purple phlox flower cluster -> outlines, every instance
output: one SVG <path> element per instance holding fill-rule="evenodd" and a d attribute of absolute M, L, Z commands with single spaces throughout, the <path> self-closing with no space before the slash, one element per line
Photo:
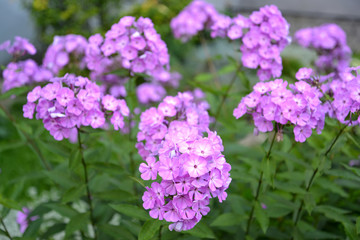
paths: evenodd
<path fill-rule="evenodd" d="M 272 77 L 280 77 L 282 72 L 282 60 L 280 54 L 283 49 L 291 42 L 291 38 L 289 36 L 289 25 L 279 10 L 275 5 L 267 5 L 254 12 L 249 17 L 250 26 L 247 32 L 242 36 L 242 45 L 240 49 L 242 53 L 242 62 L 245 67 L 254 69 L 259 68 L 257 72 L 260 81 L 268 80 Z"/>
<path fill-rule="evenodd" d="M 87 39 L 80 35 L 70 34 L 63 36 L 55 36 L 52 44 L 48 48 L 45 54 L 43 61 L 43 65 L 50 70 L 56 75 L 58 74 L 61 69 L 70 64 L 72 64 L 79 69 L 84 69 L 86 66 L 85 58 L 84 57 L 87 46 Z"/>
<path fill-rule="evenodd" d="M 261 132 L 268 132 L 274 129 L 274 121 L 281 132 L 281 125 L 292 124 L 294 127 L 293 131 L 295 136 L 295 141 L 300 142 L 304 142 L 312 133 L 312 129 L 316 129 L 319 135 L 324 127 L 326 113 L 328 108 L 322 103 L 320 99 L 323 95 L 319 89 L 304 81 L 299 81 L 288 87 L 288 83 L 279 78 L 275 80 L 267 82 L 259 82 L 253 87 L 253 91 L 242 99 L 237 108 L 235 108 L 233 114 L 237 119 L 241 117 L 245 114 L 251 115 L 254 121 L 255 129 Z"/>
<path fill-rule="evenodd" d="M 240 49 L 242 53 L 242 62 L 245 67 L 253 69 L 259 68 L 257 72 L 258 77 L 262 81 L 268 80 L 272 77 L 280 77 L 282 72 L 282 60 L 280 54 L 283 49 L 292 41 L 289 35 L 289 24 L 282 15 L 278 8 L 274 5 L 267 5 L 254 12 L 247 18 L 239 14 L 239 15 L 232 19 L 228 16 L 217 13 L 213 6 L 201 1 L 193 1 L 190 5 L 185 8 L 179 15 L 172 20 L 171 24 L 175 37 L 187 40 L 199 31 L 204 29 L 205 22 L 211 31 L 211 37 L 227 37 L 232 40 L 241 39 L 242 43 Z M 206 11 L 208 4 L 211 9 L 210 16 Z M 197 16 L 196 12 L 206 12 Z"/>
<path fill-rule="evenodd" d="M 351 54 L 351 50 L 347 44 L 346 39 L 346 35 L 344 31 L 337 25 L 332 23 L 333 24 L 326 24 L 319 26 L 311 28 L 306 28 L 298 30 L 295 34 L 295 38 L 298 43 L 302 46 L 308 48 L 312 48 L 316 50 L 318 57 L 315 63 L 316 66 L 320 72 L 341 72 L 350 66 Z"/>
<path fill-rule="evenodd" d="M 50 83 L 43 87 L 39 86 L 35 87 L 27 96 L 27 102 L 23 107 L 24 117 L 32 119 L 35 113 L 36 119 L 41 119 L 45 127 L 55 139 L 59 141 L 65 138 L 70 138 L 82 126 L 90 126 L 93 128 L 100 128 L 105 126 L 108 117 L 115 130 L 124 128 L 124 116 L 129 116 L 129 109 L 124 99 L 117 99 L 110 95 L 102 95 L 100 87 L 93 82 L 84 77 L 78 77 L 67 75 L 62 78 L 53 78 Z"/>
<path fill-rule="evenodd" d="M 16 222 L 19 224 L 20 228 L 20 232 L 23 233 L 25 232 L 28 226 L 29 222 L 30 221 L 34 221 L 39 218 L 37 217 L 39 216 L 33 216 L 29 218 L 30 210 L 28 208 L 24 207 L 23 209 L 22 207 L 22 211 L 18 211 L 17 213 Z"/>
<path fill-rule="evenodd" d="M 28 39 L 17 36 L 16 36 L 12 46 L 10 40 L 8 40 L 0 44 L 0 50 L 6 50 L 9 54 L 14 56 L 15 57 L 20 57 L 26 54 L 28 54 L 32 55 L 36 54 L 36 49 L 33 44 L 31 44 L 28 40 Z"/>
<path fill-rule="evenodd" d="M 53 76 L 51 72 L 47 69 L 43 67 L 38 65 L 34 60 L 28 58 L 28 60 L 16 62 L 10 62 L 4 70 L 3 75 L 4 83 L 3 81 L 2 91 L 5 92 L 13 88 L 40 82 L 47 81 Z"/>
<path fill-rule="evenodd" d="M 152 183 L 143 196 L 143 207 L 150 210 L 149 214 L 153 218 L 172 222 L 169 227 L 170 230 L 181 231 L 192 229 L 210 210 L 209 201 L 212 197 L 217 197 L 221 203 L 227 196 L 226 191 L 231 181 L 229 172 L 231 168 L 221 153 L 223 149 L 222 140 L 216 133 L 209 130 L 209 116 L 207 110 L 209 106 L 206 102 L 196 100 L 197 96 L 202 96 L 201 92 L 197 91 L 193 94 L 189 92 L 180 93 L 175 97 L 168 96 L 161 102 L 157 108 L 152 107 L 141 114 L 141 121 L 139 125 L 138 142 L 136 146 L 145 163 L 140 164 L 139 170 L 143 180 L 156 180 L 159 174 L 161 181 Z"/>
<path fill-rule="evenodd" d="M 360 108 L 360 78 L 359 71 L 360 67 L 353 68 L 348 68 L 342 72 L 337 74 L 340 77 L 335 77 L 328 85 L 328 92 L 333 98 L 331 105 L 328 112 L 329 116 L 338 119 L 341 123 L 351 125 L 356 125 L 360 123 L 360 117 L 354 121 L 352 119 L 352 115 L 358 116 Z"/>
<path fill-rule="evenodd" d="M 120 21 L 112 26 L 110 30 L 106 33 L 104 38 L 99 34 L 95 34 L 89 38 L 89 44 L 86 53 L 86 57 L 87 67 L 92 71 L 94 76 L 100 77 L 116 69 L 122 68 L 129 69 L 130 74 L 137 73 L 144 73 L 156 78 L 164 75 L 164 72 L 168 72 L 169 68 L 169 56 L 166 44 L 161 38 L 154 28 L 152 21 L 148 18 L 141 17 L 136 21 L 134 17 L 127 16 L 120 19 Z"/>
<path fill-rule="evenodd" d="M 210 29 L 214 22 L 218 14 L 216 10 L 213 5 L 201 0 L 195 0 L 182 10 L 176 17 L 172 19 L 170 25 L 174 34 L 175 38 L 181 39 L 184 43 L 190 39 L 201 31 L 206 29 Z"/>

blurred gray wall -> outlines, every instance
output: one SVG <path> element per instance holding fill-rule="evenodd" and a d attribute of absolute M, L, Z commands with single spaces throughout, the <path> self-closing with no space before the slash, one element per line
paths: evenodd
<path fill-rule="evenodd" d="M 35 35 L 35 27 L 31 19 L 29 14 L 22 6 L 22 0 L 0 0 L 0 43 L 1 43 L 7 40 L 13 40 L 15 36 L 19 36 L 27 38 L 34 41 Z M 9 58 L 8 54 L 4 51 L 0 51 L 0 64 L 5 64 Z"/>

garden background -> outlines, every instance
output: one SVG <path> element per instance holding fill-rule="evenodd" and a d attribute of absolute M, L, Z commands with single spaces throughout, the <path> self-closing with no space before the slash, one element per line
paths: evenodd
<path fill-rule="evenodd" d="M 245 117 L 237 119 L 232 114 L 241 99 L 252 91 L 252 87 L 259 81 L 254 70 L 241 67 L 241 54 L 238 49 L 239 42 L 210 37 L 209 33 L 201 33 L 185 43 L 175 39 L 170 27 L 170 22 L 190 1 L 163 0 L 129 1 L 110 0 L 70 1 L 39 0 L 29 1 L 5 1 L 0 3 L 1 31 L 0 43 L 15 36 L 28 37 L 38 50 L 33 59 L 40 63 L 47 48 L 52 42 L 55 35 L 80 34 L 87 38 L 96 33 L 105 34 L 122 16 L 148 17 L 153 21 L 155 28 L 167 45 L 172 70 L 180 73 L 182 77 L 177 88 L 167 87 L 167 95 L 175 95 L 179 92 L 198 88 L 203 91 L 210 106 L 209 114 L 215 119 L 210 126 L 222 138 L 226 160 L 231 166 L 231 182 L 226 200 L 221 203 L 215 198 L 210 201 L 210 211 L 192 230 L 180 232 L 169 231 L 167 222 L 151 219 L 147 211 L 143 209 L 141 197 L 148 183 L 140 178 L 139 166 L 143 161 L 135 147 L 137 126 L 126 134 L 115 131 L 90 130 L 82 135 L 86 163 L 93 204 L 92 215 L 95 220 L 99 239 L 320 239 L 359 239 L 360 229 L 360 131 L 358 126 L 344 127 L 335 119 L 327 119 L 323 132 L 319 136 L 315 131 L 305 143 L 295 142 L 291 127 L 284 130 L 282 141 L 273 141 L 274 133 L 261 133 L 254 137 L 253 119 Z M 83 169 L 80 159 L 78 145 L 65 140 L 57 141 L 45 130 L 41 121 L 25 119 L 21 108 L 26 102 L 26 94 L 33 86 L 0 95 L 0 219 L 0 239 L 7 239 L 4 224 L 13 239 L 93 239 L 94 235 L 90 220 Z M 355 10 L 360 8 L 358 2 L 349 0 L 338 6 L 334 0 L 323 8 L 318 7 L 323 1 L 306 1 L 302 4 L 294 5 L 281 1 L 225 1 L 211 1 L 219 12 L 234 17 L 239 13 L 248 15 L 266 4 L 276 4 L 289 22 L 291 37 L 299 28 L 316 26 L 329 22 L 337 23 L 347 33 L 349 45 L 353 51 L 351 66 L 360 66 L 359 24 L 360 16 Z M 292 83 L 296 82 L 295 75 L 300 67 L 312 67 L 317 56 L 314 51 L 300 47 L 294 41 L 282 53 L 283 72 L 281 78 Z M 24 207 L 30 209 L 34 221 L 30 221 L 27 230 L 21 235 L 15 216 Z M 131 111 L 140 106 L 141 111 L 159 103 L 139 105 L 134 91 L 129 91 L 126 101 Z M 0 54 L 1 65 L 3 70 L 11 59 L 3 50 Z M 144 82 L 143 76 L 135 76 L 132 87 Z M 308 188 L 315 169 L 319 169 L 313 184 Z M 24 13 L 18 16 L 5 9 L 15 9 Z M 10 18 L 15 16 L 22 21 L 16 26 Z M 137 125 L 141 117 L 138 113 L 133 119 Z M 263 183 L 258 190 L 259 178 L 263 176 Z M 253 215 L 248 232 L 249 215 Z M 267 154 L 271 146 L 271 156 Z M 25 25 L 23 21 L 32 21 Z"/>

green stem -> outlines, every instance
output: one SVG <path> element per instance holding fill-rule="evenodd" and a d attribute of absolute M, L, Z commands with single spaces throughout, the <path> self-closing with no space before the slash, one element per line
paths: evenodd
<path fill-rule="evenodd" d="M 8 231 L 6 226 L 2 218 L 0 218 L 2 226 L 3 226 L 4 230 L 5 233 L 7 237 L 11 240 L 13 240 L 13 239 Z"/>
<path fill-rule="evenodd" d="M 257 202 L 260 195 L 260 191 L 263 181 L 263 175 L 264 173 L 262 169 L 261 171 L 257 187 L 254 203 L 252 206 L 247 224 L 246 231 L 246 236 L 249 234 L 252 221 L 256 202 Z M 272 139 L 271 144 L 268 151 L 265 156 L 265 159 L 268 161 L 270 159 L 271 151 L 273 147 L 277 133 L 277 131 L 275 131 Z"/>
<path fill-rule="evenodd" d="M 0 107 L 6 115 L 10 121 L 11 122 L 12 122 L 16 129 L 25 137 L 27 142 L 31 147 L 38 157 L 42 163 L 43 166 L 49 171 L 52 169 L 45 159 L 40 149 L 35 141 L 23 130 L 19 127 L 15 119 L 7 110 L 1 103 L 0 106 Z"/>
<path fill-rule="evenodd" d="M 95 239 L 99 239 L 97 237 L 97 230 L 95 225 L 95 221 L 93 211 L 93 206 L 91 194 L 89 186 L 89 181 L 87 167 L 84 157 L 83 151 L 81 137 L 80 130 L 78 127 L 77 132 L 79 133 L 77 134 L 78 138 L 78 145 L 81 157 L 81 161 L 83 166 L 85 179 L 85 183 L 87 192 L 87 196 L 89 207 L 90 213 L 90 217 L 91 223 L 94 233 Z"/>
<path fill-rule="evenodd" d="M 229 92 L 235 82 L 238 73 L 241 67 L 240 65 L 239 65 L 236 70 L 234 75 L 228 87 L 223 95 L 220 103 L 216 111 L 214 118 L 215 118 L 214 127 L 215 128 L 217 124 L 217 120 L 220 114 L 222 108 L 229 94 Z"/>
<path fill-rule="evenodd" d="M 334 140 L 327 150 L 324 154 L 322 159 L 321 160 L 318 167 L 315 168 L 313 172 L 310 179 L 308 184 L 306 187 L 306 193 L 308 193 L 313 183 L 317 173 L 318 173 L 320 169 L 319 169 L 321 164 L 325 159 L 330 152 L 337 141 L 348 125 L 348 124 L 341 128 L 340 130 L 336 136 Z M 304 204 L 304 200 L 302 200 L 298 209 L 296 212 L 296 217 L 294 223 L 294 227 L 296 227 L 298 223 L 301 218 L 301 212 L 303 208 Z"/>

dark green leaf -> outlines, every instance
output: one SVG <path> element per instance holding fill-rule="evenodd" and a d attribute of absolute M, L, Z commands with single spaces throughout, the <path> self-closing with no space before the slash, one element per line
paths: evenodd
<path fill-rule="evenodd" d="M 255 212 L 254 210 L 255 216 L 263 232 L 266 233 L 267 229 L 269 226 L 269 218 L 267 214 L 266 209 L 264 209 L 259 205 L 261 204 L 257 202 L 255 206 Z"/>
<path fill-rule="evenodd" d="M 61 203 L 67 203 L 78 199 L 85 193 L 86 185 L 84 184 L 77 187 L 73 187 L 67 190 L 63 195 Z"/>
<path fill-rule="evenodd" d="M 304 197 L 305 208 L 308 212 L 310 216 L 313 209 L 316 205 L 316 202 L 312 194 L 312 193 L 307 192 L 304 196 Z"/>
<path fill-rule="evenodd" d="M 43 239 L 50 239 L 50 237 L 56 234 L 65 230 L 66 224 L 62 223 L 57 223 L 55 224 L 49 228 L 47 230 L 42 236 Z"/>
<path fill-rule="evenodd" d="M 77 215 L 78 213 L 77 211 L 70 207 L 66 205 L 58 203 L 50 203 L 45 205 L 47 206 L 47 207 L 55 211 L 61 215 L 65 217 L 67 217 L 71 218 Z"/>
<path fill-rule="evenodd" d="M 122 239 L 127 240 L 135 240 L 135 238 L 132 234 L 132 233 L 122 226 L 116 226 L 108 224 L 103 224 L 99 226 L 99 228 L 100 230 L 110 236 L 114 237 L 115 239 L 119 238 L 120 235 Z"/>
<path fill-rule="evenodd" d="M 110 204 L 110 208 L 111 207 L 115 210 L 127 216 L 142 220 L 144 221 L 149 220 L 149 216 L 147 212 L 142 208 L 133 205 L 125 204 Z"/>
<path fill-rule="evenodd" d="M 20 87 L 11 89 L 8 91 L 2 94 L 0 94 L 0 100 L 3 100 L 8 98 L 13 95 L 18 96 L 25 93 L 30 91 L 30 88 L 26 86 L 22 87 Z"/>
<path fill-rule="evenodd" d="M 162 221 L 151 219 L 152 220 L 147 220 L 145 223 L 142 227 L 139 234 L 138 240 L 148 240 L 152 239 L 159 230 L 161 225 L 162 225 Z"/>
<path fill-rule="evenodd" d="M 183 232 L 186 233 L 187 233 L 196 237 L 203 238 L 210 238 L 214 239 L 216 238 L 214 233 L 213 232 L 204 222 L 200 221 L 194 228 L 188 231 Z"/>
<path fill-rule="evenodd" d="M 136 199 L 136 197 L 132 194 L 129 192 L 117 189 L 115 190 L 108 190 L 106 191 L 93 193 L 93 195 L 94 197 L 102 200 L 121 201 L 128 201 Z"/>
<path fill-rule="evenodd" d="M 68 224 L 67 224 L 65 232 L 66 232 L 66 236 L 68 237 L 74 232 L 78 230 L 84 230 L 89 222 L 90 219 L 89 218 L 90 215 L 87 211 L 86 213 L 82 213 L 75 216 L 71 218 Z"/>
<path fill-rule="evenodd" d="M 210 225 L 210 226 L 217 227 L 229 226 L 238 225 L 240 221 L 241 221 L 245 218 L 244 217 L 238 214 L 230 213 L 224 213 L 216 218 Z"/>
<path fill-rule="evenodd" d="M 12 209 L 21 210 L 21 206 L 17 203 L 14 201 L 10 199 L 4 198 L 1 194 L 0 197 L 0 204 L 8 208 Z"/>

